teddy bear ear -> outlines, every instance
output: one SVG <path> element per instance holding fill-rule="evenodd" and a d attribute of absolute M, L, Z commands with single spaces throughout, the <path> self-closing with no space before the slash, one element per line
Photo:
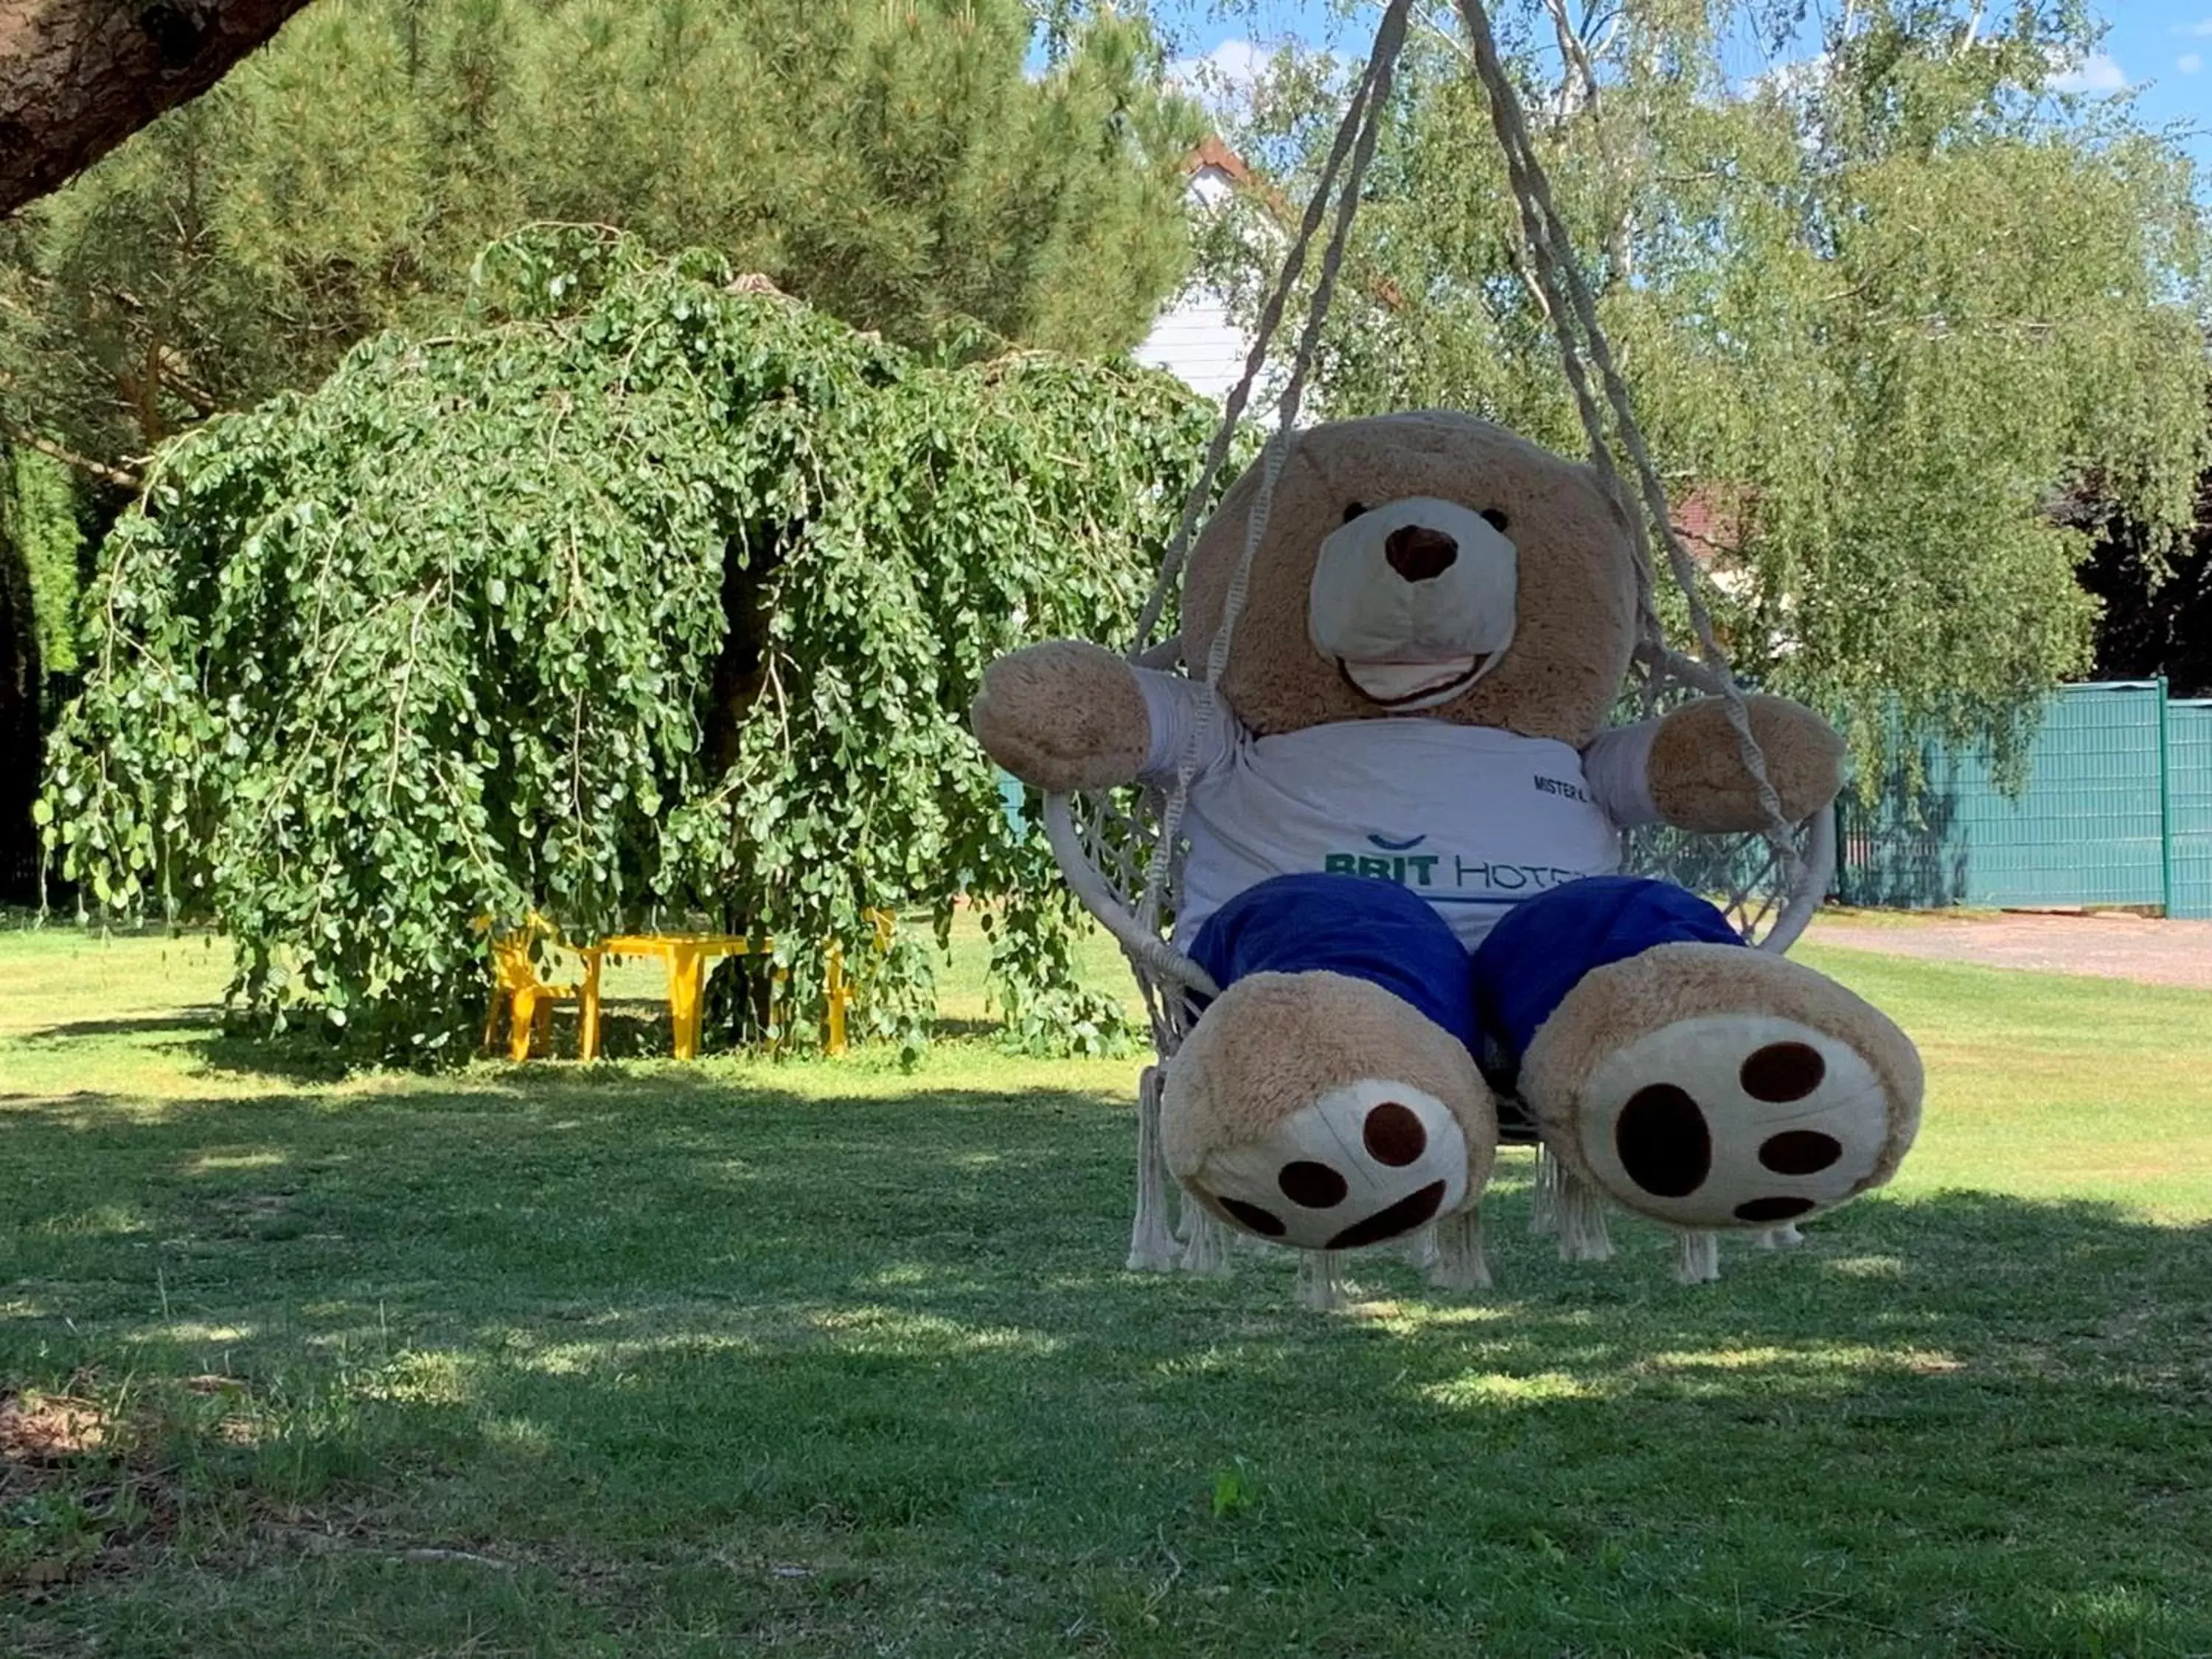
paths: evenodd
<path fill-rule="evenodd" d="M 1480 512 L 1480 516 L 1502 534 L 1509 529 L 1510 521 L 1508 514 L 1500 508 L 1486 508 Z"/>
<path fill-rule="evenodd" d="M 1344 509 L 1343 522 L 1348 524 L 1370 510 L 1366 504 L 1355 500 L 1348 502 Z"/>

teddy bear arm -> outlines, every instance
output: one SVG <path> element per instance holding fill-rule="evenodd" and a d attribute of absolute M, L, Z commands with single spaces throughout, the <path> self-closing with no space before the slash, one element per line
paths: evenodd
<path fill-rule="evenodd" d="M 1661 819 L 1674 826 L 1704 834 L 1760 830 L 1765 820 L 1723 701 L 1715 698 L 1692 702 L 1669 713 L 1661 722 L 1650 750 L 1647 787 Z M 1844 748 L 1839 735 L 1814 711 L 1788 699 L 1757 695 L 1745 699 L 1752 726 L 1785 818 L 1797 822 L 1827 807 L 1842 787 Z"/>
<path fill-rule="evenodd" d="M 1118 656 L 1088 642 L 1060 640 L 1019 649 L 990 665 L 971 709 L 971 725 L 992 760 L 1024 783 L 1052 793 L 1109 787 L 1134 781 L 1146 763 L 1151 746 L 1150 718 L 1133 670 Z"/>

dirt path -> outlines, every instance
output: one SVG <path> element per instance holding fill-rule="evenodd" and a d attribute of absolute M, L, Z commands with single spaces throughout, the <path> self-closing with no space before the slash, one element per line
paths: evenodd
<path fill-rule="evenodd" d="M 1816 917 L 1806 937 L 1814 943 L 1930 959 L 1973 963 L 1990 966 L 2122 979 L 2155 984 L 2212 990 L 2212 921 L 2158 921 L 2122 915 L 2002 914 L 1992 915 L 1862 918 L 1847 914 Z"/>

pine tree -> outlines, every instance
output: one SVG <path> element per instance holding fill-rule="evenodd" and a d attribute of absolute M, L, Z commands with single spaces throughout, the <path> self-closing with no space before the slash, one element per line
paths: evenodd
<path fill-rule="evenodd" d="M 924 0 L 889 9 L 872 0 L 325 0 L 205 98 L 167 117 L 0 235 L 0 428 L 34 434 L 98 471 L 125 474 L 164 437 L 215 412 L 316 382 L 353 342 L 388 325 L 433 325 L 457 304 L 477 250 L 524 222 L 611 224 L 659 247 L 708 246 L 842 320 L 911 348 L 1024 346 L 1107 356 L 1134 344 L 1188 264 L 1180 161 L 1200 130 L 1195 107 L 1163 90 L 1161 54 L 1141 22 L 1106 17 L 1086 26 L 1042 79 L 1025 74 L 1031 19 L 1022 0 Z"/>

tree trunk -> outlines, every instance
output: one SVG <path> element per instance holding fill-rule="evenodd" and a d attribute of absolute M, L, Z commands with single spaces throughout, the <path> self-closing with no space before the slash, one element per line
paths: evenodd
<path fill-rule="evenodd" d="M 307 0 L 0 0 L 0 218 L 53 190 L 161 114 L 209 89 L 235 63 L 270 38 Z"/>

